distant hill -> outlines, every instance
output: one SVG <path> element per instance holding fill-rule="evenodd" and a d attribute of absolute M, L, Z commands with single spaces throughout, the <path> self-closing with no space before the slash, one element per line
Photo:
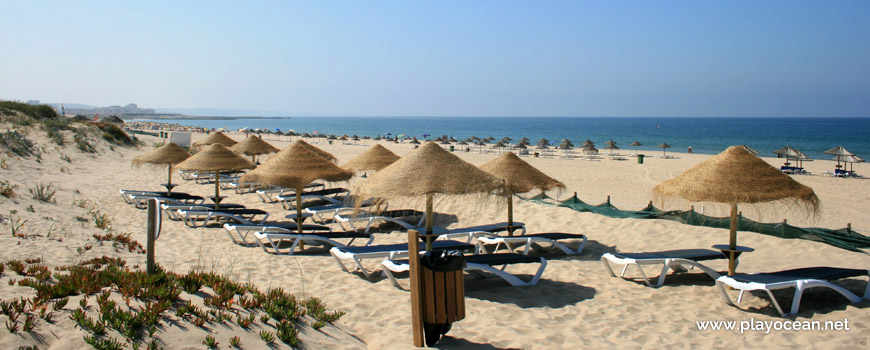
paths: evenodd
<path fill-rule="evenodd" d="M 268 117 L 279 117 L 288 116 L 288 113 L 277 112 L 273 111 L 253 110 L 231 109 L 205 108 L 155 108 L 155 112 L 158 114 L 164 113 L 179 114 L 191 116 L 220 116 L 243 117 L 257 116 Z"/>

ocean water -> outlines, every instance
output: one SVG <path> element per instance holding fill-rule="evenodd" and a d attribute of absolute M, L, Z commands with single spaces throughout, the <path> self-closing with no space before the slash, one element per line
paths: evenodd
<path fill-rule="evenodd" d="M 771 152 L 786 145 L 799 149 L 813 159 L 831 159 L 824 151 L 839 145 L 862 157 L 870 157 L 870 118 L 702 118 L 680 117 L 293 117 L 289 118 L 187 119 L 167 120 L 148 120 L 219 129 L 237 130 L 244 127 L 288 131 L 342 135 L 374 136 L 390 134 L 394 136 L 404 134 L 422 139 L 424 134 L 430 134 L 430 139 L 443 135 L 449 135 L 461 140 L 473 136 L 482 138 L 491 136 L 498 140 L 506 136 L 516 140 L 526 136 L 534 146 L 540 138 L 557 141 L 567 138 L 578 146 L 587 139 L 591 139 L 602 152 L 606 141 L 612 138 L 622 150 L 634 150 L 629 144 L 637 140 L 644 145 L 638 148 L 644 153 L 662 152 L 656 145 L 667 142 L 673 149 L 684 153 L 690 145 L 695 153 L 717 154 L 732 145 L 745 144 L 761 152 L 761 156 L 774 156 Z"/>

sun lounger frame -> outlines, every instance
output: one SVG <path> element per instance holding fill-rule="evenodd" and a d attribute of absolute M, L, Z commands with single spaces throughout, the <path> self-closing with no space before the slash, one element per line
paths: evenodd
<path fill-rule="evenodd" d="M 685 266 L 692 268 L 698 268 L 715 280 L 721 276 L 718 272 L 702 264 L 695 260 L 684 258 L 668 257 L 664 255 L 660 257 L 640 258 L 632 258 L 620 257 L 610 253 L 606 253 L 602 255 L 601 260 L 606 269 L 612 277 L 617 277 L 609 263 L 624 265 L 621 273 L 619 277 L 625 278 L 625 274 L 629 266 L 636 266 L 646 284 L 651 287 L 657 288 L 663 285 L 668 274 L 668 270 L 671 269 L 676 273 L 686 272 Z M 643 265 L 662 265 L 661 272 L 655 284 L 653 284 L 642 268 Z M 714 250 L 698 249 L 700 251 L 707 251 L 711 253 L 722 253 Z M 723 253 L 721 258 L 714 259 L 728 259 Z M 658 252 L 662 254 L 667 252 Z"/>
<path fill-rule="evenodd" d="M 831 289 L 839 293 L 848 299 L 852 303 L 857 303 L 861 301 L 870 299 L 870 269 L 867 273 L 868 280 L 863 297 L 861 297 L 846 289 L 827 280 L 810 278 L 798 279 L 769 283 L 740 281 L 730 276 L 721 276 L 716 279 L 716 283 L 722 297 L 727 305 L 734 305 L 727 293 L 726 286 L 740 290 L 737 301 L 737 304 L 741 302 L 744 292 L 751 291 L 761 290 L 765 291 L 780 315 L 784 317 L 798 313 L 802 296 L 805 291 L 811 288 L 822 287 Z M 773 290 L 786 289 L 789 288 L 795 288 L 791 308 L 789 313 L 785 313 L 781 306 L 773 294 Z"/>
<path fill-rule="evenodd" d="M 506 267 L 515 263 L 502 264 L 496 263 L 478 263 L 466 261 L 466 266 L 463 271 L 481 273 L 486 272 L 494 275 L 506 281 L 512 286 L 533 286 L 537 284 L 546 268 L 547 264 L 547 260 L 542 257 L 537 257 L 540 264 L 535 274 L 527 282 L 516 276 L 505 271 Z M 383 269 L 383 273 L 391 282 L 395 287 L 404 290 L 408 289 L 402 287 L 394 275 L 394 273 L 406 272 L 410 270 L 410 266 L 407 261 L 399 263 L 391 258 L 382 262 Z M 501 253 L 497 254 L 486 254 L 477 256 L 493 256 L 497 255 L 510 256 L 518 255 L 514 253 Z M 474 255 L 470 255 L 465 258 L 473 260 Z M 524 257 L 529 258 L 528 256 L 520 255 Z M 495 266 L 501 266 L 499 269 Z"/>
<path fill-rule="evenodd" d="M 498 252 L 501 247 L 513 252 L 515 246 L 524 245 L 522 255 L 528 255 L 532 244 L 546 243 L 558 248 L 567 255 L 574 255 L 582 253 L 588 238 L 582 234 L 541 233 L 532 234 L 513 236 L 481 236 L 476 239 L 481 251 L 492 253 Z M 576 250 L 559 241 L 562 239 L 580 239 L 582 242 Z M 488 244 L 496 244 L 492 251 L 488 251 L 484 246 Z"/>

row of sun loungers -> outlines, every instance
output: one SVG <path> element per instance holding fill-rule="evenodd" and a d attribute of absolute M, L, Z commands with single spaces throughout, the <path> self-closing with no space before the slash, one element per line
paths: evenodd
<path fill-rule="evenodd" d="M 296 221 L 268 222 L 269 212 L 257 209 L 249 209 L 237 204 L 221 204 L 217 211 L 212 204 L 203 204 L 203 198 L 185 193 L 168 193 L 156 191 L 120 191 L 125 202 L 144 208 L 148 199 L 155 198 L 164 203 L 160 206 L 170 219 L 182 220 L 189 227 L 206 226 L 211 222 L 220 222 L 234 243 L 244 246 L 260 246 L 266 253 L 291 255 L 302 245 L 330 247 L 329 252 L 344 272 L 358 272 L 368 279 L 373 273 L 367 260 L 380 260 L 379 268 L 395 287 L 403 288 L 395 275 L 409 271 L 407 244 L 373 245 L 375 223 L 392 223 L 404 229 L 422 229 L 424 218 L 423 212 L 409 210 L 383 210 L 377 213 L 357 212 L 350 206 L 330 196 L 347 193 L 346 189 L 323 189 L 321 185 L 312 185 L 322 189 L 304 192 L 310 198 L 327 199 L 328 205 L 306 208 L 305 216 L 314 216 L 318 223 L 325 224 L 331 221 L 340 225 L 344 231 L 334 231 L 327 225 L 304 225 L 300 235 Z M 601 260 L 607 272 L 616 278 L 613 265 L 622 265 L 619 276 L 624 278 L 630 266 L 635 267 L 644 283 L 651 287 L 662 287 L 667 277 L 697 269 L 714 279 L 723 300 L 729 305 L 733 304 L 727 288 L 739 289 L 738 304 L 746 291 L 765 291 L 779 314 L 785 316 L 798 313 L 802 296 L 808 289 L 823 287 L 837 292 L 853 303 L 870 299 L 870 270 L 829 267 L 813 267 L 766 273 L 723 275 L 705 265 L 709 261 L 726 260 L 727 256 L 720 251 L 707 249 L 682 249 L 678 250 L 632 253 L 607 253 L 602 255 Z M 531 248 L 541 244 L 548 244 L 567 254 L 581 254 L 587 240 L 586 235 L 565 233 L 541 233 L 527 234 L 524 223 L 516 223 L 510 228 L 505 222 L 487 225 L 435 230 L 441 237 L 433 243 L 436 249 L 465 251 L 466 271 L 497 276 L 513 286 L 530 286 L 538 283 L 547 265 L 547 259 L 528 255 Z M 255 192 L 265 201 L 295 202 L 295 194 L 284 189 L 262 189 Z M 854 277 L 868 277 L 863 295 L 859 295 L 833 282 Z M 524 279 L 505 271 L 509 265 L 537 263 L 539 268 L 530 278 Z M 773 290 L 795 288 L 790 309 L 786 312 L 775 297 Z M 648 266 L 661 266 L 658 277 L 651 276 L 643 269 Z M 572 240 L 581 242 L 574 248 L 564 242 Z M 513 230 L 514 236 L 498 235 L 509 229 Z M 351 245 L 356 241 L 361 241 L 361 245 Z M 287 216 L 295 220 L 295 213 Z M 387 204 L 381 203 L 382 210 Z"/>
<path fill-rule="evenodd" d="M 620 277 L 624 277 L 628 266 L 636 266 L 646 284 L 652 287 L 659 287 L 663 285 L 669 269 L 679 273 L 687 271 L 685 267 L 698 268 L 714 279 L 722 297 L 727 304 L 733 305 L 726 286 L 739 290 L 738 304 L 746 291 L 765 291 L 781 317 L 798 313 L 803 293 L 808 289 L 820 287 L 834 290 L 853 303 L 870 299 L 870 270 L 830 267 L 812 267 L 765 273 L 721 275 L 700 262 L 728 258 L 720 251 L 705 249 L 687 249 L 664 251 L 637 253 L 608 253 L 603 255 L 601 259 L 608 272 L 615 277 L 611 264 L 620 264 L 624 266 Z M 833 281 L 853 277 L 868 277 L 863 296 L 859 296 L 845 288 L 833 283 Z M 774 295 L 773 290 L 795 288 L 790 310 L 786 313 Z M 642 269 L 642 265 L 663 265 L 657 281 L 654 285 Z"/>

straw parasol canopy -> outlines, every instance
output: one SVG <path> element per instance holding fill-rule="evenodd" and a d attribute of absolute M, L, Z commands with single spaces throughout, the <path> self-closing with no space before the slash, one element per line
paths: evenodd
<path fill-rule="evenodd" d="M 254 164 L 219 143 L 215 143 L 175 166 L 180 169 L 188 170 L 207 171 L 213 171 L 215 178 L 215 195 L 213 199 L 215 203 L 215 209 L 219 209 L 219 204 L 221 200 L 220 193 L 220 171 L 237 171 L 254 168 Z"/>
<path fill-rule="evenodd" d="M 660 184 L 652 190 L 657 197 L 678 197 L 693 202 L 702 202 L 723 203 L 731 206 L 731 224 L 729 250 L 732 250 L 729 263 L 729 274 L 733 274 L 735 269 L 736 232 L 738 228 L 737 209 L 738 204 L 757 204 L 774 202 L 780 205 L 797 206 L 812 214 L 817 214 L 819 210 L 819 201 L 812 189 L 799 183 L 740 146 L 733 146 L 718 155 L 703 162 L 675 177 Z"/>
<path fill-rule="evenodd" d="M 760 154 L 760 152 L 746 145 L 739 145 L 739 146 L 744 148 L 751 153 L 752 153 L 756 155 Z"/>
<path fill-rule="evenodd" d="M 854 171 L 853 164 L 856 163 L 864 162 L 865 160 L 856 155 L 849 155 L 847 156 L 838 156 L 832 159 L 833 160 L 842 161 L 845 163 L 850 163 L 849 170 L 850 171 Z M 844 165 L 844 170 L 846 170 L 845 167 Z"/>
<path fill-rule="evenodd" d="M 296 193 L 296 199 L 297 221 L 299 233 L 302 234 L 302 214 L 301 195 L 306 185 L 316 180 L 323 180 L 331 182 L 345 181 L 353 177 L 353 172 L 340 168 L 331 161 L 322 157 L 310 149 L 308 144 L 298 139 L 290 146 L 272 156 L 256 169 L 241 177 L 240 182 L 245 183 L 255 182 L 288 188 L 294 188 Z"/>
<path fill-rule="evenodd" d="M 505 194 L 508 198 L 508 226 L 513 226 L 513 217 L 512 198 L 514 193 L 523 193 L 531 191 L 535 189 L 545 192 L 555 188 L 564 189 L 565 185 L 561 182 L 550 177 L 521 159 L 517 155 L 512 152 L 507 152 L 501 156 L 490 161 L 480 166 L 480 169 L 505 181 Z"/>
<path fill-rule="evenodd" d="M 206 137 L 192 144 L 193 147 L 198 147 L 210 145 L 217 143 L 225 146 L 230 147 L 238 143 L 221 132 L 213 132 Z"/>
<path fill-rule="evenodd" d="M 667 148 L 671 148 L 671 146 L 666 143 L 663 143 L 661 144 L 656 147 L 664 149 L 663 150 L 664 155 L 666 155 L 666 150 Z"/>
<path fill-rule="evenodd" d="M 843 157 L 852 156 L 856 155 L 841 146 L 835 146 L 837 147 L 824 151 L 825 154 L 828 154 L 838 156 L 836 157 L 837 163 L 837 168 L 841 168 L 840 163 L 841 162 Z"/>
<path fill-rule="evenodd" d="M 638 141 L 633 141 L 629 146 L 635 147 L 636 155 L 638 154 L 638 147 L 644 145 Z"/>
<path fill-rule="evenodd" d="M 432 234 L 432 203 L 434 194 L 451 195 L 461 195 L 479 193 L 501 192 L 503 188 L 503 183 L 500 179 L 481 170 L 430 141 L 425 143 L 421 146 L 390 165 L 382 169 L 372 176 L 361 186 L 359 198 L 378 197 L 393 198 L 426 196 L 426 234 Z M 431 243 L 431 239 L 427 239 L 427 243 Z"/>
<path fill-rule="evenodd" d="M 400 158 L 399 156 L 379 144 L 375 144 L 362 153 L 343 165 L 345 169 L 357 171 L 373 170 L 378 171 L 391 164 Z"/>
<path fill-rule="evenodd" d="M 298 140 L 293 144 L 299 143 L 300 146 L 304 147 L 318 155 L 332 162 L 338 161 L 334 155 L 310 144 L 302 140 Z"/>
<path fill-rule="evenodd" d="M 180 163 L 190 157 L 190 154 L 179 146 L 174 143 L 167 143 L 162 146 L 145 153 L 136 157 L 132 161 L 133 165 L 138 167 L 144 164 L 161 165 L 167 165 L 167 183 L 163 185 L 167 188 L 167 193 L 171 193 L 173 187 L 171 179 L 172 177 L 172 166 L 176 164 Z"/>
<path fill-rule="evenodd" d="M 264 141 L 259 137 L 251 135 L 244 140 L 230 147 L 231 150 L 238 153 L 251 156 L 252 162 L 253 162 L 255 156 L 265 154 L 278 152 L 279 149 Z"/>

